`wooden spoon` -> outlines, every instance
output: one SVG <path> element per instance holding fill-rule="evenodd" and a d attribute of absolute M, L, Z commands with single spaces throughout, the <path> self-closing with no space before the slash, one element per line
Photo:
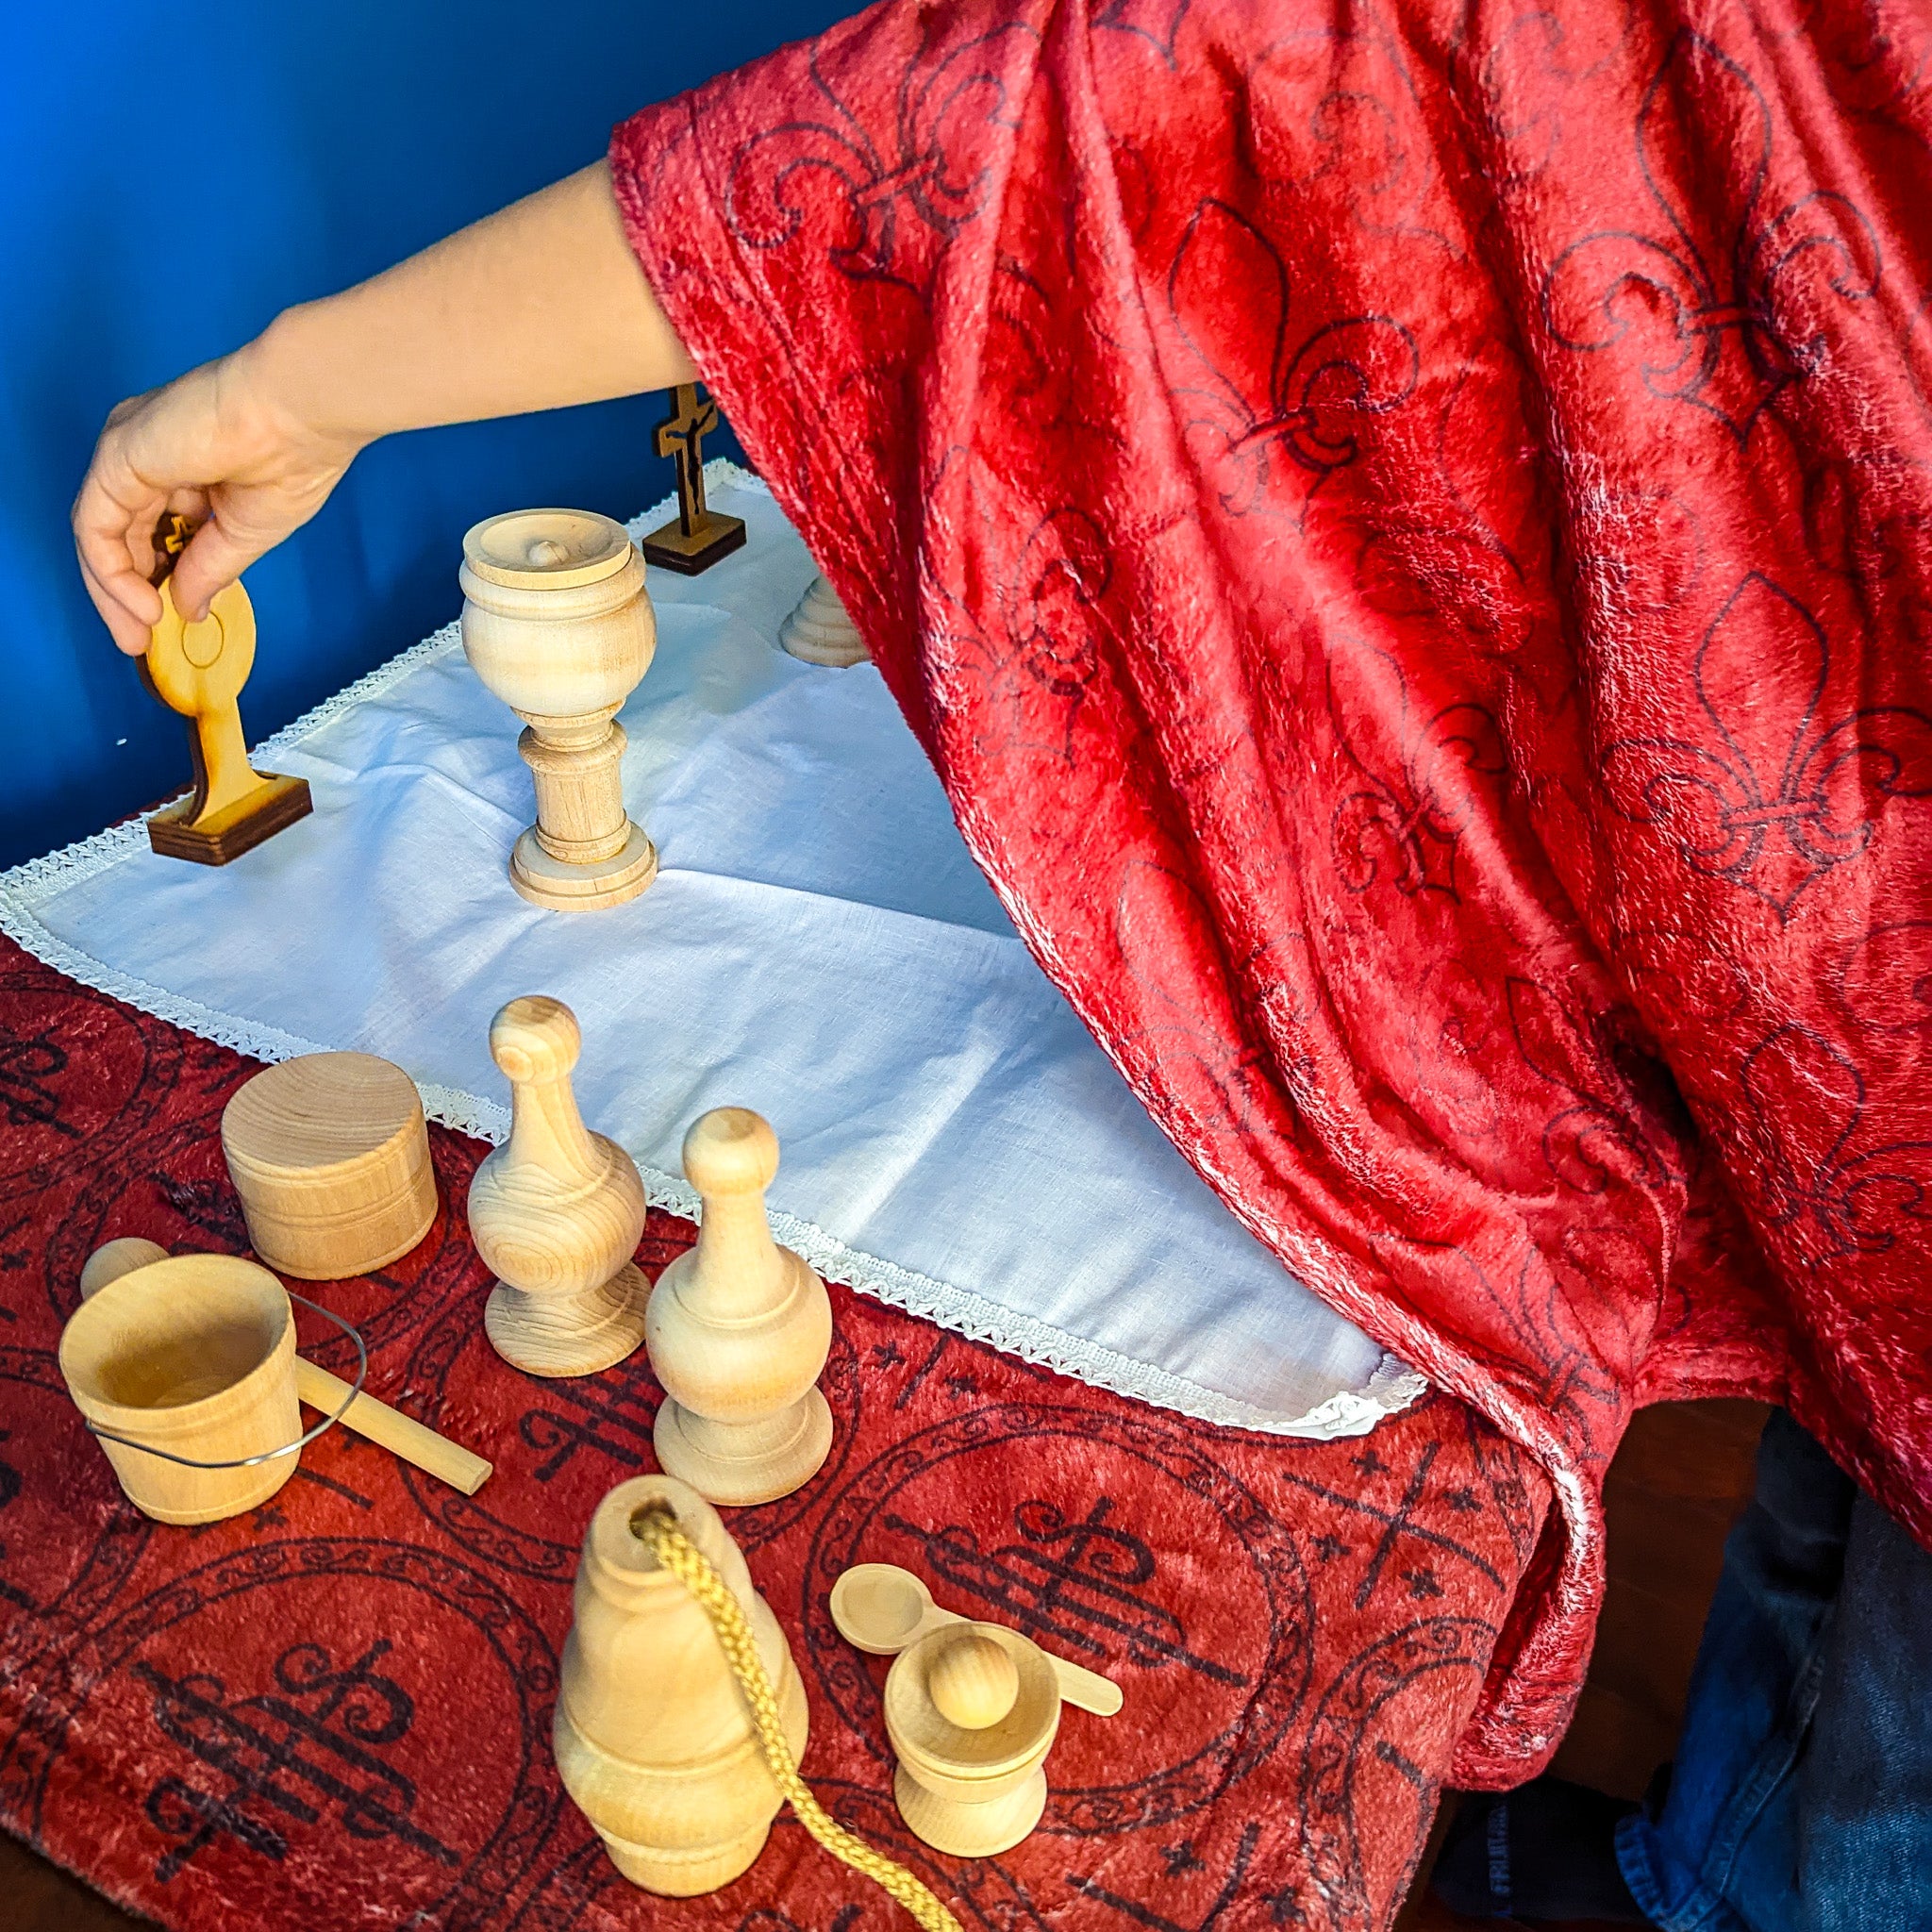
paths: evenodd
<path fill-rule="evenodd" d="M 935 1628 L 974 1621 L 937 1606 L 926 1584 L 914 1574 L 894 1564 L 868 1563 L 846 1569 L 835 1582 L 830 1598 L 831 1614 L 839 1632 L 857 1648 L 872 1655 L 897 1655 Z M 1064 1701 L 1097 1715 L 1111 1716 L 1122 1708 L 1123 1692 L 1110 1679 L 1045 1652 L 1055 1672 Z"/>

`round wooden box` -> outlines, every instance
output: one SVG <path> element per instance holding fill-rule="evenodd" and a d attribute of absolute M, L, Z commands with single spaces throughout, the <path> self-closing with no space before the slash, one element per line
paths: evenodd
<path fill-rule="evenodd" d="M 223 1147 L 256 1253 L 276 1272 L 305 1279 L 334 1279 L 372 1272 L 408 1252 L 425 1237 L 437 1213 L 437 1195 L 422 1105 L 414 1084 L 401 1069 L 373 1055 L 343 1052 L 306 1056 L 271 1067 L 246 1083 L 229 1101 L 222 1120 Z"/>

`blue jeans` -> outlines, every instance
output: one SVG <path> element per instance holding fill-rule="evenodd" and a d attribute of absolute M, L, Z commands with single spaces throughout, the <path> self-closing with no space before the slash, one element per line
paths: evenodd
<path fill-rule="evenodd" d="M 1809 1436 L 1780 1410 L 1771 1417 L 1758 1448 L 1757 1494 L 1726 1544 L 1724 1566 L 1701 1644 L 1667 1796 L 1619 1825 L 1618 1860 L 1638 1906 L 1667 1932 L 1927 1932 L 1932 1926 L 1932 1558 L 1846 1477 Z"/>

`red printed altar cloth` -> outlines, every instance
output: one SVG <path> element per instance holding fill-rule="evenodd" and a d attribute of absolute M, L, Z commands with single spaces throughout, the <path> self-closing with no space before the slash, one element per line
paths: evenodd
<path fill-rule="evenodd" d="M 847 602 L 1015 922 L 1146 1105 L 1237 1213 L 1336 1307 L 1480 1409 L 1548 1469 L 1562 1508 L 1538 1588 L 1524 1594 L 1457 1775 L 1510 1782 L 1545 1758 L 1570 1711 L 1603 1582 L 1600 1477 L 1635 1402 L 1719 1390 L 1783 1399 L 1923 1539 L 1932 1534 L 1932 1298 L 1926 1297 L 1932 708 L 1924 650 L 1932 458 L 1923 291 L 1932 282 L 1932 22 L 1923 5 L 1645 0 L 892 0 L 624 125 L 610 155 L 641 266 L 760 469 Z"/>
<path fill-rule="evenodd" d="M 720 1893 L 673 1904 L 629 1887 L 558 1783 L 549 1739 L 580 1538 L 600 1497 L 648 1469 L 658 1389 L 643 1353 L 594 1377 L 538 1382 L 495 1357 L 480 1319 L 491 1283 L 460 1212 L 482 1144 L 431 1129 L 441 1212 L 420 1247 L 366 1279 L 301 1286 L 364 1329 L 371 1391 L 493 1459 L 492 1478 L 467 1499 L 341 1430 L 324 1436 L 262 1509 L 196 1530 L 151 1524 L 132 1510 L 66 1394 L 55 1354 L 87 1254 L 109 1236 L 142 1234 L 180 1251 L 246 1252 L 246 1230 L 220 1151 L 220 1114 L 252 1063 L 67 980 L 0 939 L 0 1826 L 177 1932 L 293 1932 L 379 1925 L 478 1932 L 897 1932 L 905 1915 L 782 1817 L 760 1860 Z M 1083 1387 L 835 1286 L 831 1458 L 796 1496 L 724 1517 L 794 1651 L 811 1711 L 803 1772 L 836 1816 L 918 1870 L 974 1932 L 1122 1932 L 1161 1924 L 1241 1932 L 1370 1932 L 1392 1922 L 1549 1497 L 1535 1466 L 1461 1402 L 1435 1394 L 1364 1438 L 1316 1443 L 1224 1429 Z M 831 1625 L 830 1586 L 853 1561 L 896 1561 L 928 1577 L 941 1605 L 1008 1623 L 1122 1683 L 1118 1718 L 1067 1710 L 1047 1766 L 1053 1791 L 1040 1829 L 994 1859 L 941 1858 L 899 1823 L 879 1697 L 888 1660 L 859 1657 Z M 652 1276 L 691 1239 L 689 1225 L 654 1212 L 638 1257 Z M 305 1345 L 336 1373 L 354 1374 L 353 1351 L 330 1324 L 298 1312 Z"/>

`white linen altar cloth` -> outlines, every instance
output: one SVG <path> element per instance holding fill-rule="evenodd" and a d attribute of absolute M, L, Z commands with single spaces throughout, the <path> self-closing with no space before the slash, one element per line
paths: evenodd
<path fill-rule="evenodd" d="M 325 1048 L 373 1051 L 411 1073 L 433 1117 L 496 1141 L 508 1132 L 508 1087 L 487 1053 L 489 1018 L 511 995 L 543 991 L 575 1009 L 585 1041 L 575 1086 L 586 1119 L 637 1158 L 652 1201 L 689 1214 L 697 1206 L 678 1165 L 682 1132 L 708 1107 L 745 1104 L 773 1120 L 783 1152 L 771 1201 L 776 1233 L 825 1273 L 910 1311 L 1081 1379 L 1211 1421 L 1309 1437 L 1358 1433 L 1416 1396 L 1422 1381 L 1286 1274 L 1170 1145 L 1025 949 L 960 841 L 937 779 L 874 668 L 824 669 L 789 659 L 774 641 L 814 570 L 803 544 L 757 479 L 719 464 L 709 470 L 717 506 L 747 520 L 748 546 L 695 580 L 650 572 L 660 636 L 655 664 L 625 708 L 625 796 L 660 850 L 660 875 L 640 900 L 597 913 L 545 912 L 516 896 L 505 872 L 511 842 L 534 812 L 515 720 L 470 671 L 454 624 L 257 749 L 257 764 L 309 779 L 314 814 L 219 871 L 154 857 L 137 822 L 0 876 L 0 926 L 58 970 L 192 1030 L 267 1059 Z"/>

